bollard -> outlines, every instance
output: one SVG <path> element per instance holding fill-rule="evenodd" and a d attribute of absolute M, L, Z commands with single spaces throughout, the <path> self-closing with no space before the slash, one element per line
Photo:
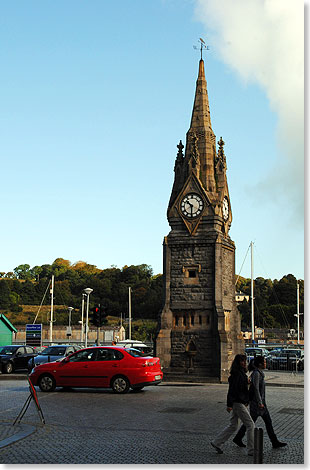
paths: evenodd
<path fill-rule="evenodd" d="M 263 429 L 261 428 L 254 428 L 254 464 L 262 464 L 263 462 Z"/>

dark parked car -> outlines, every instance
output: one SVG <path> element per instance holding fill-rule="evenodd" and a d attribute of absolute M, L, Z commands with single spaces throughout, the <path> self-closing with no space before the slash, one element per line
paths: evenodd
<path fill-rule="evenodd" d="M 144 357 L 140 351 L 133 349 L 122 348 L 118 347 L 101 346 L 82 349 L 58 362 L 48 363 L 33 368 L 29 378 L 33 384 L 39 386 L 42 391 L 47 392 L 51 392 L 57 387 L 86 387 L 111 388 L 116 393 L 120 394 L 128 392 L 130 388 L 136 391 L 140 391 L 146 386 L 154 385 L 158 384 L 162 381 L 163 375 L 158 357 Z"/>
<path fill-rule="evenodd" d="M 250 362 L 254 357 L 259 356 L 267 357 L 269 353 L 267 349 L 265 348 L 253 347 L 249 347 L 244 349 L 247 357 L 248 362 Z"/>
<path fill-rule="evenodd" d="M 303 351 L 299 349 L 284 349 L 278 350 L 271 351 L 267 359 L 267 368 L 273 370 L 273 369 L 280 370 L 299 370 L 299 371 L 304 369 L 304 358 Z"/>
<path fill-rule="evenodd" d="M 14 370 L 23 369 L 27 369 L 29 360 L 37 356 L 37 354 L 32 346 L 28 346 L 20 345 L 9 345 L 5 346 L 0 346 L 0 370 L 4 373 L 11 374 Z"/>
<path fill-rule="evenodd" d="M 80 348 L 70 345 L 56 345 L 50 346 L 46 348 L 34 358 L 30 358 L 28 364 L 28 370 L 31 371 L 33 367 L 49 362 L 52 362 L 63 359 L 65 357 L 75 352 Z"/>

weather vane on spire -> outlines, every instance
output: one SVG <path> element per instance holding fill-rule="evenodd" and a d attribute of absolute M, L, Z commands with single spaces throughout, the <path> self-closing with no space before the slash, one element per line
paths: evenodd
<path fill-rule="evenodd" d="M 200 47 L 198 47 L 194 45 L 193 48 L 197 50 L 200 48 L 201 56 L 201 61 L 202 59 L 202 53 L 203 49 L 209 50 L 209 46 L 206 45 L 205 41 L 201 38 L 199 38 L 198 42 L 200 45 Z"/>

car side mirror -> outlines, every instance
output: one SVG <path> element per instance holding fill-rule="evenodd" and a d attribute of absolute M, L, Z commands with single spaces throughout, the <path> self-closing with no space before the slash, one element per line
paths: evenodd
<path fill-rule="evenodd" d="M 22 355 L 22 351 L 21 353 L 20 351 L 16 353 L 16 356 L 21 356 Z"/>
<path fill-rule="evenodd" d="M 67 357 L 63 358 L 61 362 L 65 363 L 69 362 L 69 357 L 65 356 Z"/>

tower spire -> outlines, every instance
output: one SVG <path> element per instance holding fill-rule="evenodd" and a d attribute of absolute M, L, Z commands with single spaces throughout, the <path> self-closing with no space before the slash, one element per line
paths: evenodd
<path fill-rule="evenodd" d="M 195 134 L 197 138 L 197 144 L 200 160 L 200 179 L 203 185 L 208 192 L 215 192 L 216 190 L 214 167 L 214 162 L 216 154 L 216 145 L 214 133 L 212 129 L 206 79 L 205 74 L 204 62 L 202 57 L 199 62 L 199 68 L 198 77 L 196 83 L 196 88 L 190 128 L 187 134 L 187 140 L 185 157 L 188 162 L 192 152 L 191 143 Z"/>

